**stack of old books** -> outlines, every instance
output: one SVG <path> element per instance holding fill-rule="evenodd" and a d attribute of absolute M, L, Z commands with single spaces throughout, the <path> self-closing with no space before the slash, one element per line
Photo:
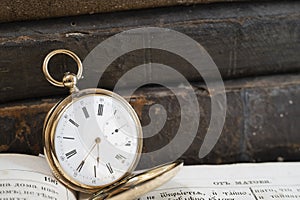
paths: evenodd
<path fill-rule="evenodd" d="M 202 74 L 185 58 L 161 48 L 151 48 L 151 38 L 145 42 L 145 48 L 137 48 L 116 57 L 110 65 L 97 68 L 85 65 L 84 81 L 98 79 L 93 86 L 113 90 L 120 79 L 136 67 L 144 64 L 159 63 L 177 71 L 193 87 L 186 89 L 181 80 L 170 76 L 161 77 L 168 87 L 159 82 L 143 85 L 136 90 L 132 96 L 125 96 L 137 112 L 143 126 L 145 135 L 143 152 L 154 152 L 173 142 L 180 127 L 180 123 L 185 120 L 184 127 L 195 127 L 184 131 L 187 136 L 180 138 L 189 140 L 189 144 L 180 157 L 187 164 L 214 164 L 248 162 L 283 161 L 298 161 L 300 157 L 300 106 L 300 11 L 300 2 L 293 1 L 185 0 L 158 0 L 152 1 L 142 0 L 98 1 L 94 0 L 56 1 L 51 0 L 43 1 L 28 0 L 12 1 L 4 0 L 0 6 L 0 146 L 0 153 L 18 153 L 36 155 L 43 152 L 42 135 L 43 122 L 48 111 L 55 103 L 68 94 L 67 90 L 54 87 L 46 81 L 41 68 L 45 56 L 54 49 L 68 49 L 74 52 L 84 61 L 95 47 L 116 34 L 139 28 L 157 27 L 151 30 L 170 30 L 183 34 L 198 43 L 202 50 L 208 53 L 215 64 L 224 82 L 226 98 L 226 108 L 220 103 L 219 109 L 227 112 L 224 123 L 210 125 L 213 116 L 211 99 L 219 94 L 209 90 L 204 77 L 211 74 L 213 70 L 205 66 Z M 75 62 L 65 56 L 57 56 L 52 60 L 50 73 L 58 80 L 66 70 L 76 72 Z M 209 130 L 218 125 L 223 126 L 218 137 L 212 138 L 216 142 L 206 156 L 198 155 Z M 168 149 L 160 158 L 152 157 L 145 158 L 139 168 L 153 166 L 172 159 L 172 149 Z M 178 98 L 187 99 L 192 94 L 197 97 L 198 108 L 180 105 Z M 174 49 L 182 49 L 182 41 L 167 39 L 161 42 L 163 48 L 166 43 Z M 155 80 L 157 75 L 151 67 L 142 74 L 136 74 L 136 78 L 145 76 L 150 80 Z M 119 84 L 122 92 L 136 86 L 133 80 Z M 116 49 L 111 49 L 96 59 L 104 60 Z M 199 119 L 194 118 L 193 110 L 200 110 Z M 188 114 L 182 117 L 182 109 L 186 110 Z M 120 41 L 120 49 L 124 48 L 124 41 Z M 166 120 L 162 125 L 158 122 Z"/>

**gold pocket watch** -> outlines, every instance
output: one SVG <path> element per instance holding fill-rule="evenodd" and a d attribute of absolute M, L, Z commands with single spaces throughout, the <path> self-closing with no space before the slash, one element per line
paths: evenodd
<path fill-rule="evenodd" d="M 137 115 L 129 103 L 122 97 L 117 94 L 107 90 L 95 88 L 80 90 L 76 87 L 77 80 L 81 78 L 83 70 L 83 66 L 78 56 L 69 50 L 60 49 L 50 52 L 46 57 L 43 64 L 43 71 L 47 80 L 52 84 L 59 87 L 66 87 L 70 89 L 70 95 L 55 105 L 49 112 L 45 120 L 43 132 L 44 136 L 44 152 L 49 165 L 57 179 L 70 188 L 74 190 L 86 193 L 94 193 L 90 199 L 134 199 L 162 184 L 173 177 L 178 171 L 182 165 L 181 161 L 164 165 L 139 174 L 134 174 L 133 171 L 138 163 L 142 150 L 142 128 Z M 49 59 L 58 54 L 66 54 L 76 61 L 78 68 L 77 75 L 70 73 L 66 73 L 62 82 L 57 81 L 49 74 L 48 67 Z"/>

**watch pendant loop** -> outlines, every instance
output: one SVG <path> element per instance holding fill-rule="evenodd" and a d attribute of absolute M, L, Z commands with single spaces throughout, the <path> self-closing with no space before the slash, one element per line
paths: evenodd
<path fill-rule="evenodd" d="M 53 78 L 50 74 L 48 70 L 48 64 L 51 58 L 56 55 L 59 54 L 64 54 L 70 56 L 77 64 L 78 70 L 77 75 L 75 75 L 78 81 L 82 76 L 83 68 L 82 63 L 80 59 L 76 54 L 71 51 L 63 49 L 59 49 L 51 52 L 45 57 L 42 68 L 45 76 L 48 81 L 55 86 L 60 87 L 68 87 L 70 86 L 66 85 L 65 80 L 61 81 L 58 81 Z M 74 84 L 76 84 L 76 81 L 74 81 Z M 67 74 L 70 74 L 68 71 Z M 67 75 L 65 75 L 64 80 L 66 76 Z"/>

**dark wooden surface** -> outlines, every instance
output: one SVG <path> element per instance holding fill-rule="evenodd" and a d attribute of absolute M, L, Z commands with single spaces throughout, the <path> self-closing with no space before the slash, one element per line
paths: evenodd
<path fill-rule="evenodd" d="M 299 160 L 300 156 L 300 137 L 299 133 L 300 125 L 299 121 L 300 117 L 300 75 L 285 75 L 283 76 L 271 76 L 258 78 L 244 79 L 225 82 L 226 86 L 227 104 L 228 102 L 226 121 L 220 139 L 212 151 L 204 159 L 199 159 L 198 154 L 202 142 L 207 130 L 210 116 L 210 97 L 205 88 L 202 84 L 194 84 L 194 90 L 189 90 L 174 86 L 180 97 L 186 96 L 190 93 L 195 92 L 198 98 L 201 115 L 200 125 L 197 135 L 189 149 L 180 157 L 185 160 L 186 164 L 215 163 L 252 162 L 284 160 L 289 161 Z M 32 154 L 37 154 L 42 152 L 42 126 L 44 118 L 47 112 L 60 98 L 53 98 L 49 99 L 43 99 L 27 102 L 20 102 L 0 105 L 0 152 L 14 152 Z M 175 95 L 168 89 L 161 87 L 150 87 L 140 89 L 132 96 L 130 101 L 138 114 L 144 127 L 150 122 L 148 113 L 150 105 L 161 104 L 166 110 L 168 115 L 167 122 L 163 129 L 156 135 L 145 140 L 144 145 L 143 152 L 150 152 L 167 144 L 173 138 L 177 131 L 180 118 L 180 108 Z M 140 167 L 152 165 L 160 163 L 156 158 L 146 158 Z M 162 110 L 157 109 L 154 113 L 154 117 L 159 119 L 162 114 Z M 190 125 L 197 122 L 191 118 Z M 187 107 L 191 113 L 193 112 L 193 108 Z M 166 156 L 171 155 L 171 152 L 166 152 Z M 146 131 L 145 135 L 152 134 Z M 186 137 L 189 138 L 188 131 Z"/>
<path fill-rule="evenodd" d="M 225 2 L 240 1 L 244 0 L 150 0 L 103 0 L 99 1 L 95 0 L 66 0 L 62 1 L 56 0 L 46 0 L 42 1 L 34 0 L 17 0 L 19 1 L 2 0 L 0 6 L 1 13 L 0 14 L 0 22 L 16 21 L 25 20 L 32 20 L 48 18 L 67 16 L 108 12 L 137 9 L 151 8 L 168 6 L 183 5 L 190 5 L 202 3 Z"/>
<path fill-rule="evenodd" d="M 300 1 L 275 1 L 273 2 L 239 3 L 232 3 L 151 9 L 147 10 L 122 12 L 47 20 L 0 24 L 0 102 L 5 103 L 18 100 L 41 98 L 49 96 L 66 94 L 67 92 L 59 88 L 51 87 L 44 77 L 41 71 L 41 65 L 46 54 L 54 49 L 65 48 L 72 50 L 83 59 L 95 46 L 108 37 L 125 30 L 146 26 L 152 26 L 170 28 L 188 35 L 201 44 L 209 53 L 217 65 L 224 79 L 230 79 L 253 76 L 289 73 L 295 73 L 300 71 L 300 12 Z M 128 69 L 148 61 L 163 63 L 176 69 L 190 81 L 201 82 L 201 75 L 195 72 L 186 61 L 169 53 L 156 50 L 142 50 L 132 52 L 120 57 L 107 69 L 106 74 L 100 82 L 100 88 L 112 88 L 115 83 Z M 53 66 L 57 66 L 54 76 L 60 78 L 64 71 L 72 69 L 68 60 L 63 58 L 53 61 Z M 85 79 L 98 72 L 87 67 Z"/>

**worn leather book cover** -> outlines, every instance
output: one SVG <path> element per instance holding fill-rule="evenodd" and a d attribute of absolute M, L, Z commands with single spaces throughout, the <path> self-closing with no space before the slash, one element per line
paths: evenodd
<path fill-rule="evenodd" d="M 216 144 L 210 153 L 203 158 L 198 157 L 199 151 L 203 143 L 203 138 L 206 136 L 211 114 L 211 96 L 208 92 L 205 85 L 198 83 L 193 84 L 194 89 L 190 90 L 174 86 L 175 93 L 164 87 L 154 87 L 142 88 L 129 98 L 141 121 L 145 134 L 143 153 L 156 151 L 169 144 L 177 133 L 181 118 L 181 108 L 189 113 L 188 120 L 185 126 L 192 127 L 199 122 L 199 127 L 195 137 L 188 131 L 184 133 L 186 139 L 191 143 L 181 157 L 187 164 L 216 163 L 253 162 L 284 160 L 291 161 L 299 159 L 300 153 L 299 149 L 300 137 L 299 132 L 300 126 L 299 122 L 300 110 L 299 106 L 300 96 L 300 75 L 283 75 L 281 76 L 269 76 L 236 80 L 225 82 L 227 101 L 227 109 L 224 127 Z M 10 152 L 32 154 L 38 154 L 43 152 L 42 135 L 42 127 L 46 114 L 54 104 L 64 97 L 52 97 L 0 105 L 0 152 Z M 177 98 L 187 98 L 191 93 L 195 93 L 198 99 L 200 114 L 200 120 L 192 117 L 196 109 L 187 105 L 183 108 L 178 104 Z M 162 163 L 155 156 L 142 158 L 140 166 L 149 167 Z M 173 154 L 168 148 L 164 153 L 166 161 Z M 164 111 L 168 115 L 162 127 L 160 123 L 163 119 Z M 162 106 L 151 110 L 152 106 L 158 104 Z M 153 128 L 144 128 L 151 123 Z"/>
<path fill-rule="evenodd" d="M 119 11 L 132 10 L 150 8 L 163 7 L 181 5 L 190 5 L 206 3 L 221 2 L 225 2 L 242 1 L 244 0 L 150 0 L 103 0 L 99 1 L 95 0 L 66 0 L 62 1 L 56 0 L 47 0 L 43 1 L 33 0 L 21 0 L 17 1 L 3 0 L 0 5 L 0 22 L 31 20 L 50 18 L 57 17 L 72 16 L 88 14 L 101 13 Z"/>
<path fill-rule="evenodd" d="M 108 38 L 123 31 L 135 28 L 151 26 L 171 29 L 187 35 L 204 47 L 216 64 L 223 78 L 227 80 L 231 79 L 271 74 L 292 73 L 300 71 L 300 30 L 298 25 L 300 18 L 300 2 L 296 1 L 285 2 L 241 3 L 214 5 L 198 5 L 191 7 L 175 7 L 105 14 L 81 17 L 70 17 L 58 19 L 0 24 L 0 41 L 1 45 L 0 52 L 0 103 L 26 99 L 65 94 L 65 90 L 49 86 L 41 71 L 41 67 L 43 60 L 48 53 L 55 49 L 66 48 L 76 53 L 83 60 L 93 48 Z M 112 89 L 117 80 L 129 70 L 141 64 L 150 62 L 161 63 L 176 69 L 190 81 L 202 82 L 202 77 L 186 60 L 168 52 L 155 49 L 142 49 L 125 54 L 116 59 L 107 69 L 99 84 L 100 88 Z M 72 70 L 73 63 L 63 57 L 53 60 L 51 65 L 56 69 L 52 71 L 54 77 L 61 78 L 65 69 Z M 85 79 L 89 79 L 93 75 L 97 75 L 97 69 L 93 69 L 86 65 L 85 72 Z M 177 82 L 170 77 L 170 82 Z M 130 87 L 129 83 L 123 87 Z M 178 43 L 178 49 L 182 47 Z M 178 41 L 174 41 L 175 46 Z"/>

